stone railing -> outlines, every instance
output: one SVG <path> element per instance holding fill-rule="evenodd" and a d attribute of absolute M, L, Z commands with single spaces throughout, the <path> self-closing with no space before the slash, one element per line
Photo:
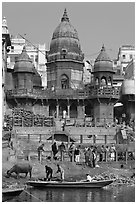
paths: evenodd
<path fill-rule="evenodd" d="M 96 88 L 91 88 L 90 91 L 89 91 L 85 89 L 80 90 L 80 89 L 75 90 L 71 89 L 57 89 L 53 91 L 50 89 L 42 90 L 30 89 L 32 90 L 22 89 L 18 89 L 8 90 L 6 91 L 7 97 L 28 97 L 32 98 L 49 99 L 82 99 L 98 97 L 106 97 L 104 98 L 110 97 L 115 98 L 119 98 L 120 94 L 120 87 L 94 87 Z"/>
<path fill-rule="evenodd" d="M 69 99 L 67 98 L 72 99 L 82 99 L 87 98 L 89 94 L 88 91 L 84 90 L 80 90 L 66 89 L 62 90 L 64 89 L 58 89 L 54 91 L 48 90 L 50 89 L 43 90 L 39 90 L 33 89 L 29 90 L 25 89 L 15 89 L 11 90 L 8 90 L 6 91 L 7 97 L 28 97 L 33 98 L 50 99 Z"/>
<path fill-rule="evenodd" d="M 107 98 L 108 97 L 119 98 L 120 94 L 120 87 L 100 87 L 98 88 L 91 88 L 90 93 L 90 97 L 98 97 L 96 96 L 101 97 L 103 98 L 103 97 Z"/>

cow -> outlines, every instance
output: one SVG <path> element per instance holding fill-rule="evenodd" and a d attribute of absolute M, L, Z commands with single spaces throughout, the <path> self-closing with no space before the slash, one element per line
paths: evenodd
<path fill-rule="evenodd" d="M 28 163 L 18 163 L 14 165 L 11 169 L 7 171 L 7 175 L 10 176 L 11 176 L 12 173 L 16 173 L 17 177 L 18 178 L 19 178 L 19 174 L 21 173 L 25 173 L 26 174 L 25 178 L 29 172 L 29 174 L 31 179 L 32 166 Z"/>

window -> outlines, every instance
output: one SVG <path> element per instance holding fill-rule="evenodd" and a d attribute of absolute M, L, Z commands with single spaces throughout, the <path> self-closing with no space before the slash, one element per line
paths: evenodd
<path fill-rule="evenodd" d="M 62 52 L 61 53 L 64 60 L 66 58 L 67 50 L 66 49 L 62 49 Z"/>
<path fill-rule="evenodd" d="M 106 78 L 103 76 L 101 79 L 101 84 L 102 86 L 106 86 L 107 82 L 106 84 Z"/>
<path fill-rule="evenodd" d="M 122 59 L 126 59 L 126 56 L 125 55 L 121 56 L 124 58 Z"/>
<path fill-rule="evenodd" d="M 68 78 L 65 74 L 61 76 L 61 87 L 62 89 L 66 89 L 69 88 L 69 79 Z"/>

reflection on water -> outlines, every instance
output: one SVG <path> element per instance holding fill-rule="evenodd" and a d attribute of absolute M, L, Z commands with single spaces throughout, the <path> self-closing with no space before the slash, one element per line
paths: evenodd
<path fill-rule="evenodd" d="M 13 199 L 12 198 L 12 202 L 45 202 L 43 201 L 50 202 L 135 202 L 135 187 L 128 186 L 130 187 L 124 186 L 115 188 L 95 189 L 58 189 L 60 188 L 52 189 L 36 189 L 30 188 L 32 189 L 27 189 L 27 192 L 23 192 L 20 196 Z"/>

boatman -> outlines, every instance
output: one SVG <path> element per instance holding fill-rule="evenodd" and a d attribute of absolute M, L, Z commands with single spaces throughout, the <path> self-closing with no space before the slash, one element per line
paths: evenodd
<path fill-rule="evenodd" d="M 50 181 L 52 179 L 53 169 L 50 167 L 46 165 L 45 164 L 46 176 L 46 180 Z"/>
<path fill-rule="evenodd" d="M 64 179 L 64 170 L 58 163 L 57 165 L 58 169 L 56 173 L 60 173 L 61 179 L 62 182 Z"/>

